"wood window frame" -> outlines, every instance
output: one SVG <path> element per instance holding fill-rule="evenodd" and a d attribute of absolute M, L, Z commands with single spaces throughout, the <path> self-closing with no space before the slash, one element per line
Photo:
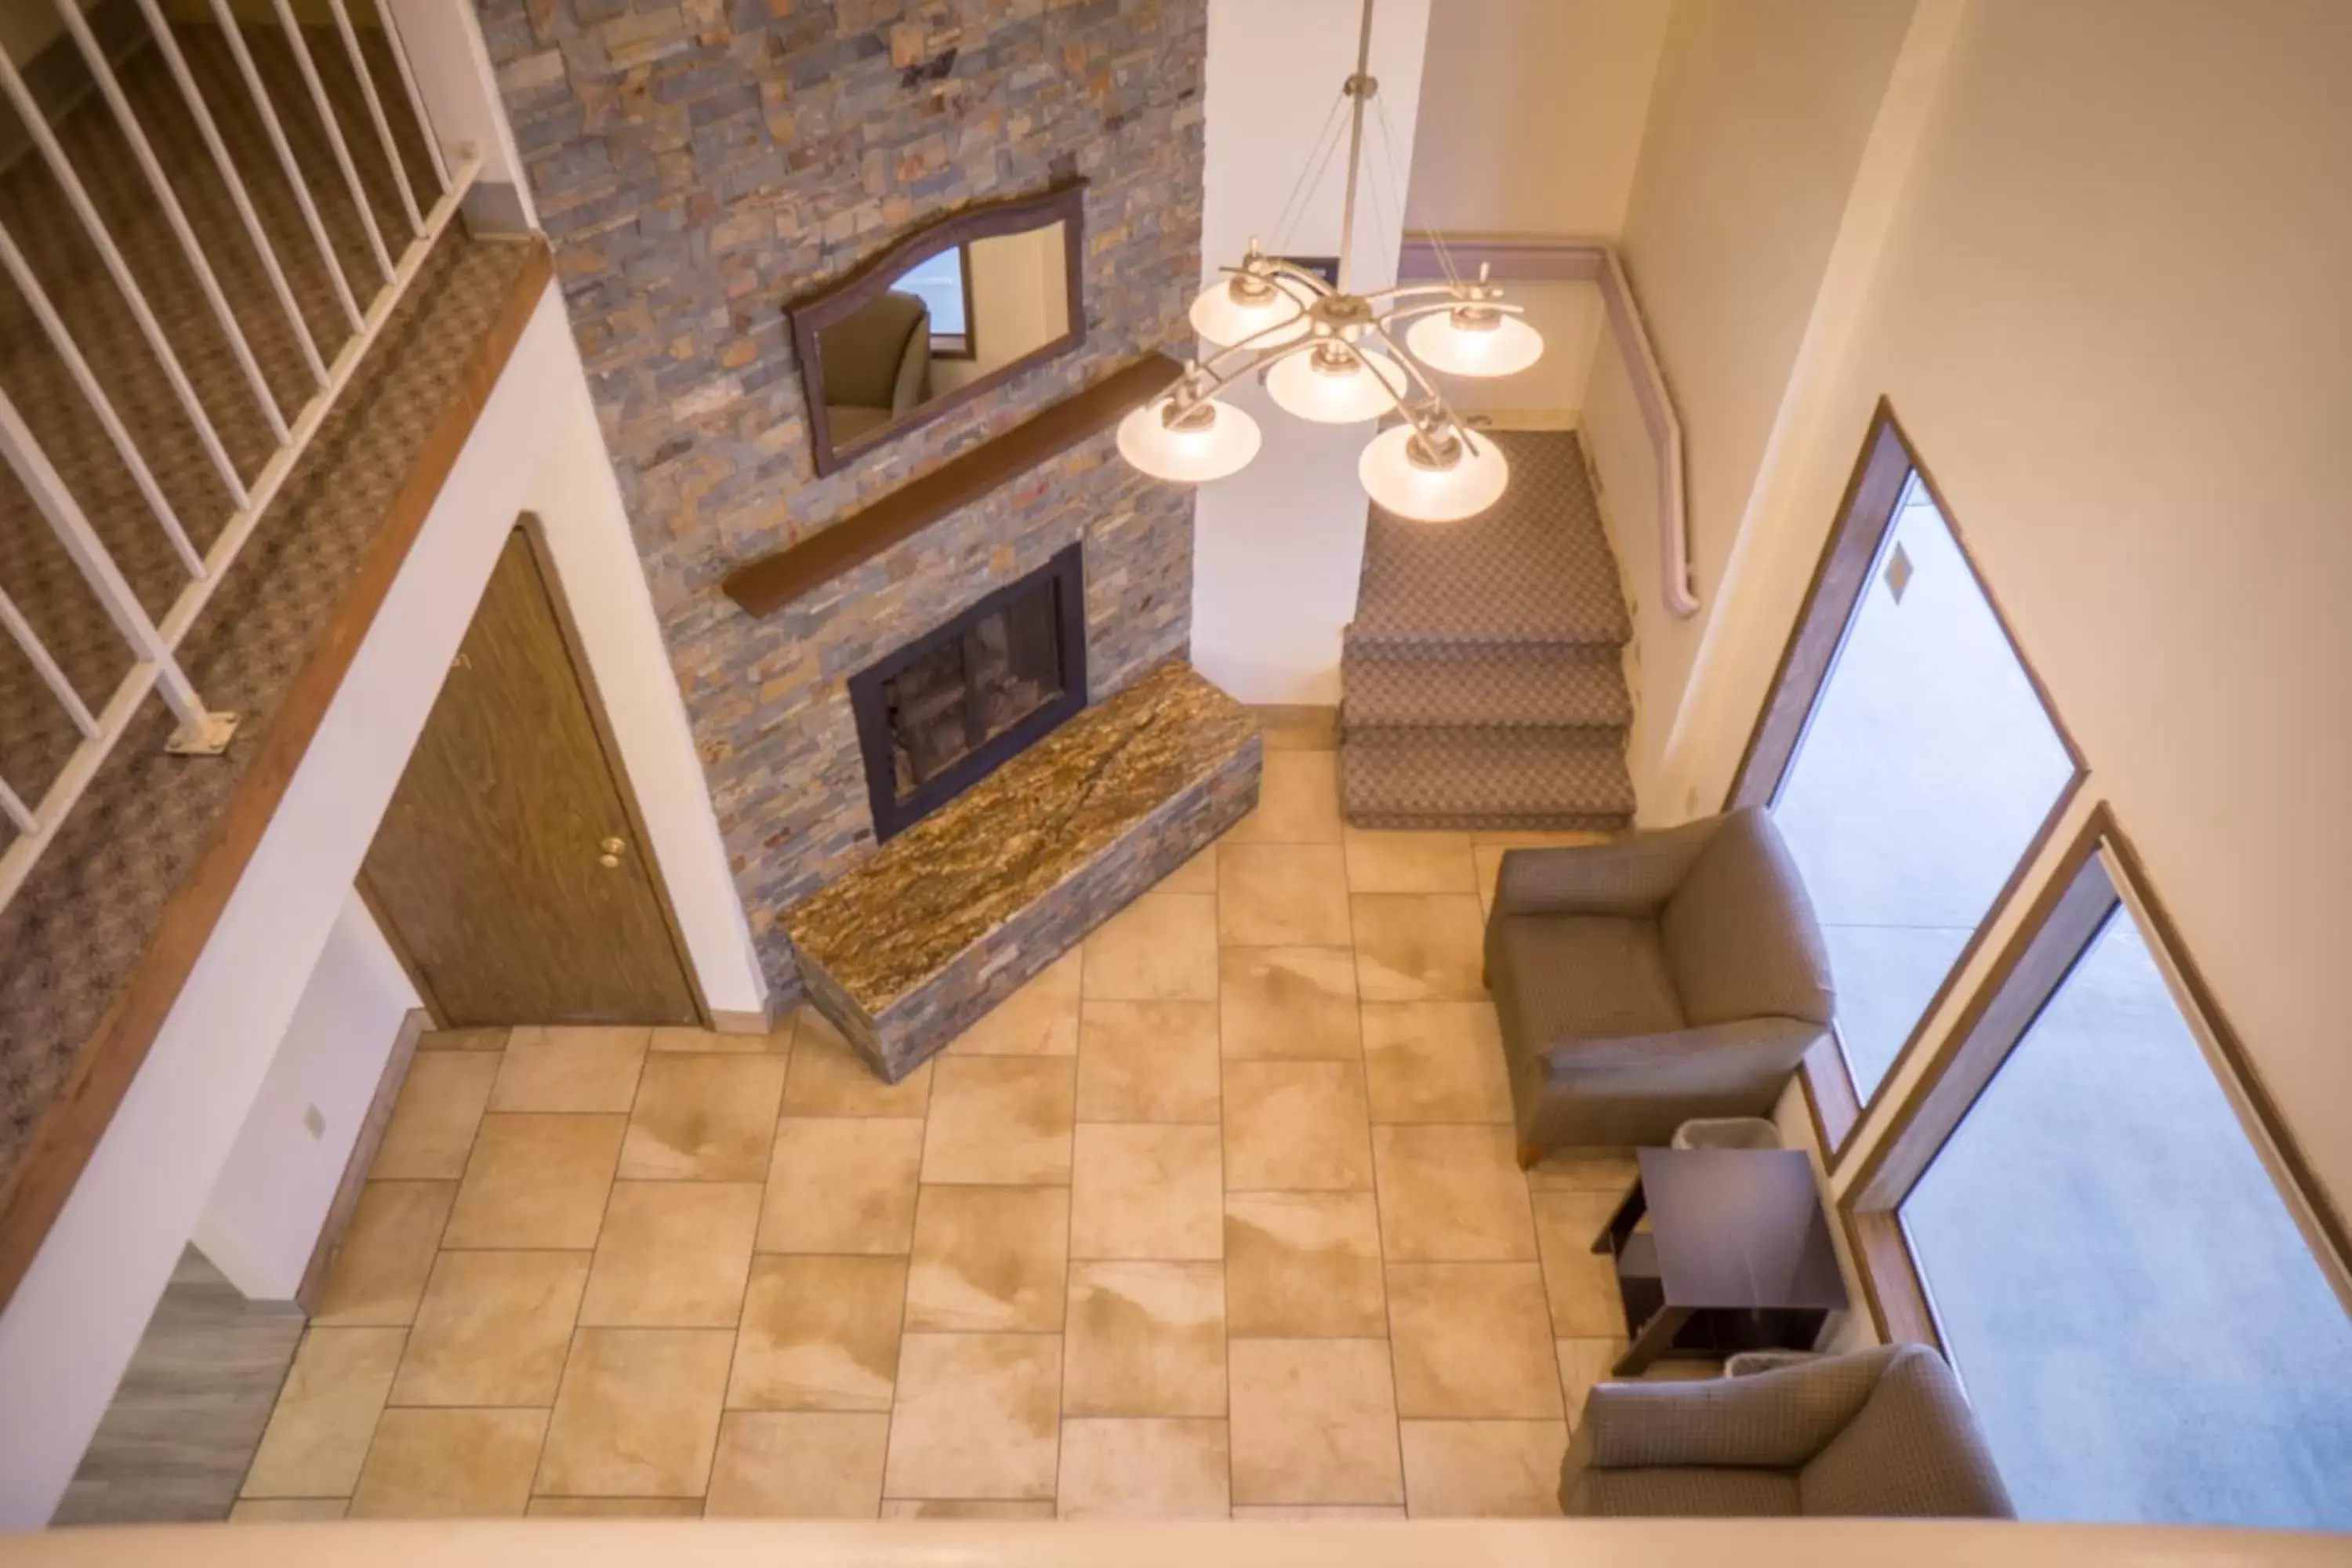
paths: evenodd
<path fill-rule="evenodd" d="M 1812 713 L 1833 668 L 1909 482 L 1915 475 L 1933 502 L 2071 764 L 2072 773 L 1870 1097 L 1861 1096 L 1836 1028 L 1803 1058 L 1798 1075 L 1825 1163 L 1832 1172 L 1849 1155 L 1863 1121 L 1921 1052 L 1930 1026 L 2045 849 L 2089 775 L 2085 760 L 2001 607 L 1945 496 L 1885 397 L 1875 405 L 1870 426 L 1725 803 L 1725 811 L 1770 804 L 1786 780 Z"/>
<path fill-rule="evenodd" d="M 2187 949 L 2109 804 L 2102 802 L 2089 813 L 1924 1072 L 1913 1081 L 1885 1132 L 1865 1153 L 1839 1205 L 1881 1338 L 1943 1344 L 1931 1300 L 1900 1217 L 1900 1207 L 2119 908 L 2126 910 L 2179 984 L 2178 1001 L 2191 1028 L 2214 1047 L 2210 1064 L 2269 1165 L 2293 1213 L 2340 1290 L 2352 1272 L 2352 1227 L 2324 1188 Z"/>
<path fill-rule="evenodd" d="M 976 330 L 977 325 L 971 244 L 967 242 L 953 247 L 958 263 L 963 308 L 963 331 L 954 333 L 930 332 L 930 353 L 935 360 L 972 361 L 978 358 Z"/>

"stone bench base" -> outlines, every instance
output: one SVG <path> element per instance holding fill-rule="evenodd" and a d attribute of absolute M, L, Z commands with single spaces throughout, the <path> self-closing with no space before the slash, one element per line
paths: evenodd
<path fill-rule="evenodd" d="M 1180 660 L 1171 660 L 1056 730 L 966 793 L 888 842 L 855 870 L 783 913 L 782 922 L 794 945 L 810 1003 L 895 1082 L 1076 944 L 1090 930 L 1207 847 L 1257 803 L 1263 744 L 1255 718 Z"/>

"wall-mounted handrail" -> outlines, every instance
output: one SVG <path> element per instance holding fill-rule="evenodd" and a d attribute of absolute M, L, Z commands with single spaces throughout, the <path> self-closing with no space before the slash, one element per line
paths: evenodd
<path fill-rule="evenodd" d="M 1683 435 L 1661 367 L 1616 250 L 1605 241 L 1580 237 L 1517 235 L 1457 235 L 1414 232 L 1406 234 L 1400 258 L 1399 281 L 1441 279 L 1449 261 L 1456 271 L 1470 272 L 1484 265 L 1496 281 L 1588 281 L 1599 288 L 1612 340 L 1625 363 L 1655 460 L 1662 602 L 1678 618 L 1695 615 L 1700 607 L 1692 567 L 1684 469 Z"/>
<path fill-rule="evenodd" d="M 289 419 L 280 409 L 210 256 L 166 165 L 117 72 L 79 16 L 76 0 L 56 0 L 66 28 L 184 261 L 208 316 L 275 444 L 249 479 L 240 472 L 185 368 L 190 353 L 208 351 L 174 339 L 164 322 L 190 320 L 189 301 L 151 302 L 17 64 L 0 50 L 0 96 L 16 112 L 65 202 L 59 224 L 77 223 L 150 352 L 231 508 L 201 552 L 156 474 L 152 445 L 169 434 L 134 427 L 115 406 L 84 349 L 91 328 L 44 282 L 15 237 L 0 227 L 0 266 L 41 330 L 16 352 L 52 353 L 105 437 L 188 577 L 161 616 L 152 616 L 105 540 L 122 525 L 85 510 L 92 503 L 52 459 L 15 403 L 0 391 L 0 461 L 16 478 L 130 653 L 129 668 L 94 712 L 19 604 L 0 593 L 0 624 L 80 739 L 38 795 L 0 777 L 0 823 L 15 832 L 0 859 L 0 907 L 13 898 L 114 748 L 158 696 L 176 720 L 174 749 L 217 751 L 231 721 L 208 708 L 179 658 L 182 645 L 445 232 L 481 165 L 470 149 L 457 149 L 453 169 L 421 114 L 415 127 L 430 153 L 433 187 L 420 201 L 357 32 L 341 0 L 333 0 L 334 31 L 357 78 L 372 139 L 411 226 L 395 256 L 369 204 L 368 189 L 289 5 L 277 0 L 284 39 L 333 153 L 341 186 L 307 187 L 238 21 L 220 0 L 212 6 L 252 116 L 263 125 L 277 167 L 240 171 L 157 0 L 137 0 L 149 32 L 236 215 L 226 233 L 250 246 L 316 388 Z M 293 264 L 324 270 L 352 330 L 326 361 L 286 272 Z M 281 258 L 261 221 L 247 181 L 282 176 L 316 256 Z M 352 291 L 323 214 L 331 205 L 337 220 L 362 232 L 385 279 L 362 300 Z M 396 60 L 408 106 L 422 110 L 406 61 Z"/>

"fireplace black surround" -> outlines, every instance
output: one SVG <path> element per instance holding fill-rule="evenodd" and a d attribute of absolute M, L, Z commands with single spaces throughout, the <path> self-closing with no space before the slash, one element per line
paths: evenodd
<path fill-rule="evenodd" d="M 960 794 L 1086 707 L 1087 701 L 1083 548 L 1075 543 L 1059 552 L 1043 567 L 981 599 L 963 612 L 850 678 L 848 684 L 877 841 L 887 840 Z"/>

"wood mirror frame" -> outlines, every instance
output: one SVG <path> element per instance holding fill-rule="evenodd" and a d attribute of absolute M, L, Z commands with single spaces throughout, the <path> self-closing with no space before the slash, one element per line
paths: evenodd
<path fill-rule="evenodd" d="M 803 393 L 814 468 L 820 477 L 839 471 L 865 454 L 917 429 L 1037 365 L 1078 348 L 1086 338 L 1083 291 L 1084 178 L 1058 183 L 1040 192 L 978 204 L 932 221 L 903 236 L 838 280 L 793 300 L 785 307 Z M 983 238 L 1037 230 L 1058 221 L 1064 225 L 1064 258 L 1067 289 L 1066 330 L 1025 354 L 916 407 L 896 420 L 840 445 L 834 441 L 828 421 L 818 349 L 818 335 L 884 293 L 909 268 L 932 256 Z"/>

